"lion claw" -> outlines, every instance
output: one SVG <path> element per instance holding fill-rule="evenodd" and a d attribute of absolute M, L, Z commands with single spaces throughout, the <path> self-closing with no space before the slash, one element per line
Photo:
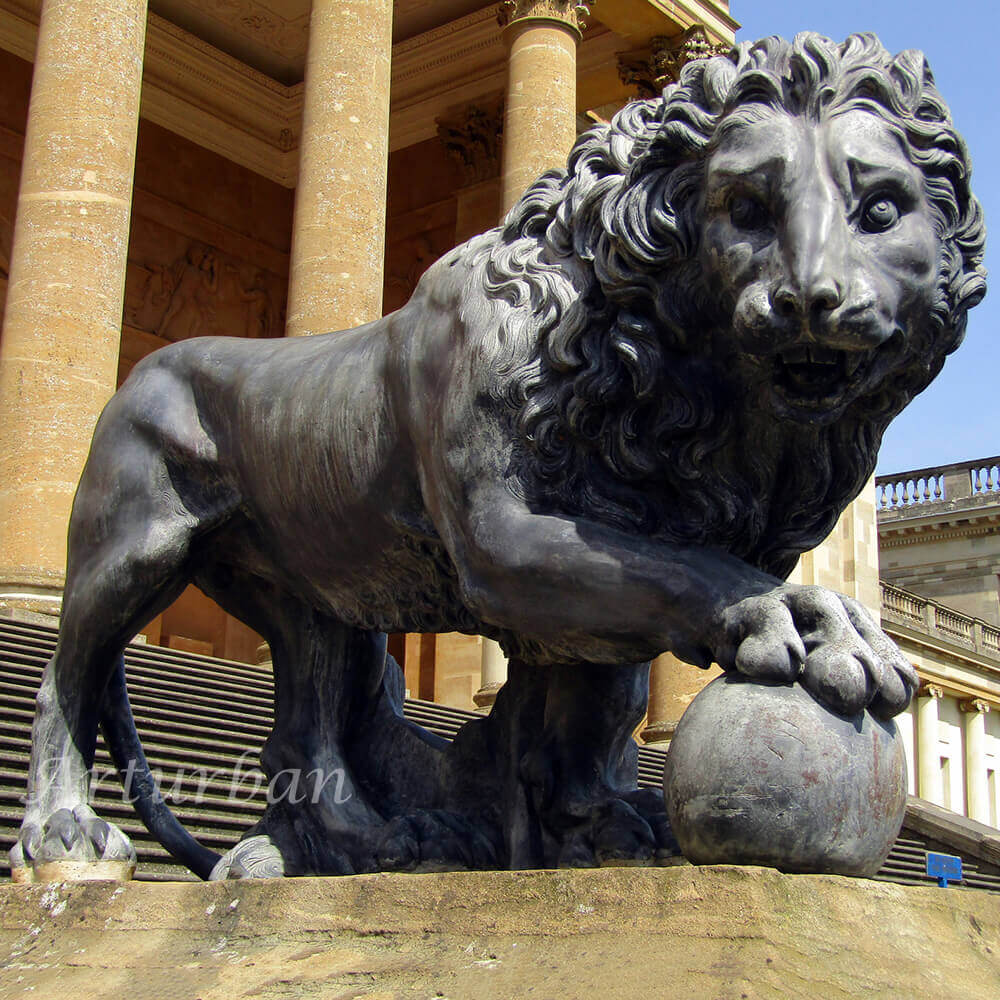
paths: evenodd
<path fill-rule="evenodd" d="M 79 805 L 72 809 L 64 808 L 55 811 L 43 822 L 26 821 L 22 827 L 18 839 L 11 849 L 9 854 L 12 870 L 31 869 L 50 863 L 67 862 L 97 863 L 102 862 L 120 862 L 127 866 L 136 865 L 136 855 L 129 838 L 116 827 L 100 818 L 89 806 Z"/>

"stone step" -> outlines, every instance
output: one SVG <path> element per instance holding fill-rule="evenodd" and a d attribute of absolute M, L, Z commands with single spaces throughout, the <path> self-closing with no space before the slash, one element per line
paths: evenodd
<path fill-rule="evenodd" d="M 148 645 L 144 643 L 130 643 L 126 648 L 126 657 L 132 656 L 138 661 L 151 659 L 157 662 L 173 662 L 183 670 L 191 672 L 202 672 L 209 677 L 219 674 L 228 674 L 238 680 L 255 677 L 263 679 L 270 677 L 270 667 L 263 665 L 246 663 L 184 651 L 172 650 L 166 647 Z M 0 617 L 0 639 L 15 641 L 32 641 L 49 651 L 46 655 L 51 655 L 58 635 L 58 628 L 24 623 Z"/>
<path fill-rule="evenodd" d="M 244 748 L 238 753 L 220 750 L 214 745 L 205 750 L 205 740 L 192 747 L 181 747 L 171 739 L 169 733 L 158 736 L 147 736 L 143 741 L 143 746 L 151 766 L 167 767 L 174 764 L 187 767 L 209 767 L 227 765 L 231 770 L 241 763 L 244 770 L 259 765 L 259 747 Z M 21 754 L 26 760 L 30 750 L 30 729 L 0 722 L 0 753 Z M 98 748 L 98 760 L 111 763 L 103 744 L 103 740 L 99 737 Z"/>
<path fill-rule="evenodd" d="M 200 671 L 192 672 L 179 669 L 176 663 L 153 660 L 137 662 L 130 655 L 126 660 L 126 672 L 131 685 L 147 685 L 153 687 L 165 687 L 171 691 L 180 691 L 197 695 L 207 690 L 223 694 L 240 702 L 265 707 L 271 705 L 273 688 L 270 677 L 265 680 L 251 678 L 244 683 Z M 0 643 L 0 662 L 17 665 L 18 670 L 4 673 L 14 683 L 25 686 L 37 685 L 44 667 L 51 655 L 50 651 L 36 653 L 6 644 Z"/>
<path fill-rule="evenodd" d="M 244 740 L 261 745 L 273 729 L 270 716 L 260 713 L 259 721 L 249 720 L 245 714 L 238 716 L 212 709 L 202 708 L 196 712 L 193 703 L 172 704 L 163 699 L 151 698 L 142 694 L 130 699 L 137 727 L 142 733 L 144 725 L 150 729 L 162 729 L 170 731 L 202 733 L 207 725 L 235 740 Z M 34 699 L 5 691 L 5 713 L 9 718 L 32 719 L 34 714 Z"/>

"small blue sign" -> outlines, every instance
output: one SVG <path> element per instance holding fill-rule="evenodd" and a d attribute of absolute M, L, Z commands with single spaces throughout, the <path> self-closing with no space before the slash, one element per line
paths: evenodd
<path fill-rule="evenodd" d="M 927 852 L 926 859 L 926 871 L 929 876 L 937 879 L 939 887 L 947 887 L 950 881 L 963 881 L 962 859 L 960 857 L 946 854 Z"/>

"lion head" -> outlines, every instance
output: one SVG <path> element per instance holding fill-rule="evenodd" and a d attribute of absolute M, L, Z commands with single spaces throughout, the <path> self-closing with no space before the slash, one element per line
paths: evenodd
<path fill-rule="evenodd" d="M 501 357 L 509 363 L 498 381 L 498 395 L 515 411 L 519 444 L 510 469 L 512 485 L 532 503 L 678 542 L 718 545 L 777 575 L 786 576 L 801 552 L 818 544 L 870 476 L 886 424 L 933 378 L 964 335 L 967 311 L 985 295 L 982 211 L 969 189 L 969 159 L 921 53 L 889 54 L 872 35 L 854 35 L 839 45 L 812 32 L 790 42 L 775 38 L 739 45 L 729 55 L 691 63 L 660 100 L 636 102 L 578 140 L 565 171 L 550 171 L 532 187 L 478 254 L 488 294 L 496 304 Z"/>

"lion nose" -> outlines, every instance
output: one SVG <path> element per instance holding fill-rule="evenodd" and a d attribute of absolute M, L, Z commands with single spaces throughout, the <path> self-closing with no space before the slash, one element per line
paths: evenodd
<path fill-rule="evenodd" d="M 821 273 L 806 283 L 781 282 L 772 295 L 772 302 L 775 309 L 781 316 L 791 319 L 805 319 L 817 313 L 831 312 L 840 306 L 844 300 L 841 284 L 831 275 Z"/>
<path fill-rule="evenodd" d="M 823 181 L 798 190 L 791 201 L 781 236 L 780 274 L 771 293 L 772 307 L 780 316 L 805 323 L 825 317 L 843 303 L 845 295 L 840 277 L 845 271 L 847 244 L 846 226 L 839 195 L 832 183 Z"/>

